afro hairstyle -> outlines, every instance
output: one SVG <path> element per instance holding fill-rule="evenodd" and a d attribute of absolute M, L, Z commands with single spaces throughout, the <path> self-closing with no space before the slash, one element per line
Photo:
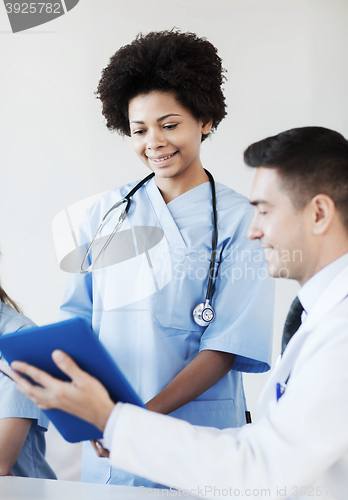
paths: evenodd
<path fill-rule="evenodd" d="M 169 31 L 151 32 L 146 35 L 140 33 L 133 42 L 120 48 L 111 58 L 108 65 L 103 70 L 96 94 L 102 103 L 102 112 L 106 120 L 106 124 L 109 129 L 117 131 L 121 135 L 131 136 L 128 117 L 128 105 L 130 100 L 140 94 L 146 94 L 152 91 L 174 92 L 179 103 L 191 112 L 196 119 L 213 120 L 212 129 L 215 130 L 221 121 L 227 115 L 225 100 L 221 87 L 226 78 L 224 74 L 226 70 L 222 66 L 222 59 L 217 55 L 217 50 L 209 41 L 190 32 L 181 32 L 175 28 Z M 201 136 L 203 141 L 209 134 Z"/>

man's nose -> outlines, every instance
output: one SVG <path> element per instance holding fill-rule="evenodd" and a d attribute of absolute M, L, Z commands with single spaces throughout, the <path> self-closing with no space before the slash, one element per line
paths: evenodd
<path fill-rule="evenodd" d="M 263 233 L 261 229 L 257 223 L 257 214 L 255 214 L 249 227 L 248 232 L 248 237 L 250 240 L 254 240 L 259 239 L 263 236 Z"/>

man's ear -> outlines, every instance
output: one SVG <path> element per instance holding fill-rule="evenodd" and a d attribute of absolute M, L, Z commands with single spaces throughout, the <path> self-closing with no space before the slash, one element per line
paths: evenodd
<path fill-rule="evenodd" d="M 331 223 L 334 216 L 336 210 L 335 205 L 332 199 L 328 195 L 324 194 L 319 194 L 312 198 L 310 204 L 312 209 L 313 219 L 313 224 L 312 228 L 313 234 L 318 235 L 324 234 L 328 229 Z"/>
<path fill-rule="evenodd" d="M 205 135 L 209 133 L 211 129 L 213 123 L 213 119 L 212 118 L 210 119 L 203 119 L 202 122 L 202 126 L 201 133 Z"/>

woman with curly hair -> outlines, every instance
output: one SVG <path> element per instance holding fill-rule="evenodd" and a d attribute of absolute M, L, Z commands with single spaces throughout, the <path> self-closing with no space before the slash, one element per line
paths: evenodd
<path fill-rule="evenodd" d="M 203 302 L 207 292 L 212 249 L 213 220 L 212 213 L 212 180 L 200 161 L 200 144 L 216 129 L 226 113 L 223 91 L 224 70 L 216 48 L 208 41 L 193 34 L 172 30 L 140 35 L 131 43 L 119 49 L 103 71 L 96 94 L 102 103 L 107 127 L 131 138 L 132 147 L 139 158 L 153 174 L 132 197 L 130 208 L 121 230 L 117 232 L 93 267 L 93 261 L 117 223 L 122 207 L 110 212 L 92 254 L 85 262 L 93 272 L 73 275 L 66 292 L 61 319 L 84 316 L 150 410 L 186 420 L 194 424 L 222 428 L 244 425 L 246 408 L 242 382 L 242 372 L 264 372 L 270 368 L 273 296 L 273 286 L 263 266 L 262 258 L 254 259 L 255 243 L 248 240 L 247 231 L 253 212 L 246 198 L 223 185 L 216 184 L 217 223 L 216 278 L 214 282 L 212 303 L 216 313 L 214 321 L 196 324 L 192 313 L 196 305 Z M 88 442 L 84 447 L 82 479 L 89 482 L 154 486 L 148 481 L 109 467 L 108 460 L 98 457 Z M 79 235 L 79 244 L 89 246 L 103 217 L 120 198 L 124 198 L 137 183 L 132 183 L 106 193 L 86 212 Z"/>

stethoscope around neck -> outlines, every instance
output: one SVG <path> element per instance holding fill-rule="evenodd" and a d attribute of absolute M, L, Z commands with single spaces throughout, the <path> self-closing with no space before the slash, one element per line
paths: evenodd
<path fill-rule="evenodd" d="M 148 181 L 156 174 L 152 172 L 138 183 L 127 195 L 112 206 L 104 216 L 87 250 L 80 267 L 80 274 L 87 274 L 93 270 L 97 262 L 110 243 L 115 234 L 120 228 L 126 217 L 129 211 L 131 202 L 131 197 Z M 207 290 L 205 301 L 197 305 L 193 311 L 193 317 L 195 322 L 201 326 L 207 326 L 215 319 L 215 312 L 211 305 L 211 303 L 216 275 L 216 259 L 218 232 L 217 225 L 216 192 L 214 178 L 210 172 L 204 169 L 209 179 L 212 195 L 212 214 L 213 222 L 212 245 L 212 249 L 209 270 L 209 274 Z M 122 205 L 125 204 L 125 208 L 120 215 L 116 225 L 96 257 L 87 268 L 84 268 L 85 263 L 93 248 L 95 240 L 100 233 L 110 213 Z"/>

